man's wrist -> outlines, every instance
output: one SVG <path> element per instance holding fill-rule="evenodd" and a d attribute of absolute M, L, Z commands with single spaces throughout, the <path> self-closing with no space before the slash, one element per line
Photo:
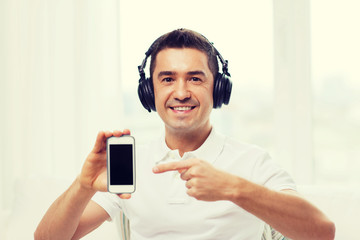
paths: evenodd
<path fill-rule="evenodd" d="M 82 194 L 91 195 L 91 196 L 95 194 L 97 191 L 90 187 L 84 184 L 83 183 L 81 180 L 80 176 L 78 176 L 75 181 L 76 188 L 78 192 Z"/>
<path fill-rule="evenodd" d="M 254 187 L 255 187 L 253 183 L 238 176 L 234 182 L 234 184 L 233 191 L 230 197 L 232 202 L 237 203 L 235 204 L 240 204 L 243 202 L 248 200 L 249 196 L 254 189 Z"/>

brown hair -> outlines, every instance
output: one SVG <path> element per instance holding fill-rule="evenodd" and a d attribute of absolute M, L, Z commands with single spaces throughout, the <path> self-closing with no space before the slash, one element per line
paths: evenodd
<path fill-rule="evenodd" d="M 208 66 L 213 75 L 214 79 L 215 79 L 219 69 L 217 58 L 217 52 L 211 43 L 202 35 L 194 31 L 186 29 L 181 28 L 165 34 L 158 38 L 152 45 L 148 51 L 151 51 L 150 74 L 151 78 L 154 71 L 156 62 L 156 57 L 158 53 L 162 50 L 166 48 L 193 48 L 199 50 L 203 52 L 207 55 L 208 59 Z"/>

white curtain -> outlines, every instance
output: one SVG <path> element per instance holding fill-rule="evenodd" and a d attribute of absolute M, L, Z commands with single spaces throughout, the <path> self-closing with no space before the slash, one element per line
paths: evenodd
<path fill-rule="evenodd" d="M 118 93 L 121 89 L 119 78 L 119 3 L 115 0 L 104 1 L 38 0 L 34 1 L 20 0 L 3 0 L 0 5 L 1 25 L 1 57 L 0 86 L 1 96 L 1 166 L 0 202 L 2 209 L 9 209 L 13 198 L 14 180 L 35 176 L 54 176 L 74 178 L 79 172 L 83 161 L 93 145 L 98 130 L 115 129 L 121 120 L 122 98 Z"/>

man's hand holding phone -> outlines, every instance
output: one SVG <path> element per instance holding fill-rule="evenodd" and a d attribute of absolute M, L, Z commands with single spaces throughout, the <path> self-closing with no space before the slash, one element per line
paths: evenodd
<path fill-rule="evenodd" d="M 108 131 L 100 131 L 97 136 L 95 144 L 92 150 L 88 156 L 83 166 L 79 179 L 81 186 L 89 190 L 98 191 L 107 191 L 107 156 L 106 149 L 107 139 L 111 137 L 120 137 L 124 135 L 130 135 L 130 130 L 127 129 L 123 131 L 116 131 L 112 132 Z M 129 194 L 119 194 L 119 197 L 126 199 L 130 198 L 132 196 Z"/>

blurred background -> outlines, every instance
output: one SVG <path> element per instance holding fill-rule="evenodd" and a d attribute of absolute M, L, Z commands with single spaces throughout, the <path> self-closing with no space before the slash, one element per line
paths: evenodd
<path fill-rule="evenodd" d="M 93 145 L 98 131 L 130 128 L 138 143 L 146 142 L 163 130 L 163 125 L 156 113 L 148 113 L 141 105 L 137 95 L 138 76 L 137 67 L 142 61 L 149 46 L 160 35 L 178 28 L 188 28 L 200 32 L 210 40 L 229 63 L 229 70 L 232 76 L 233 88 L 230 104 L 212 112 L 212 122 L 215 128 L 241 141 L 252 143 L 267 149 L 275 160 L 287 170 L 300 185 L 341 186 L 356 187 L 360 185 L 360 87 L 360 14 L 360 3 L 355 0 L 257 0 L 249 1 L 221 0 L 186 0 L 173 2 L 164 0 L 141 1 L 49 0 L 0 0 L 0 131 L 0 214 L 2 223 L 11 211 L 15 196 L 14 186 L 17 181 L 37 176 L 73 179 L 79 174 L 82 164 Z M 38 197 L 45 193 L 37 192 Z"/>

